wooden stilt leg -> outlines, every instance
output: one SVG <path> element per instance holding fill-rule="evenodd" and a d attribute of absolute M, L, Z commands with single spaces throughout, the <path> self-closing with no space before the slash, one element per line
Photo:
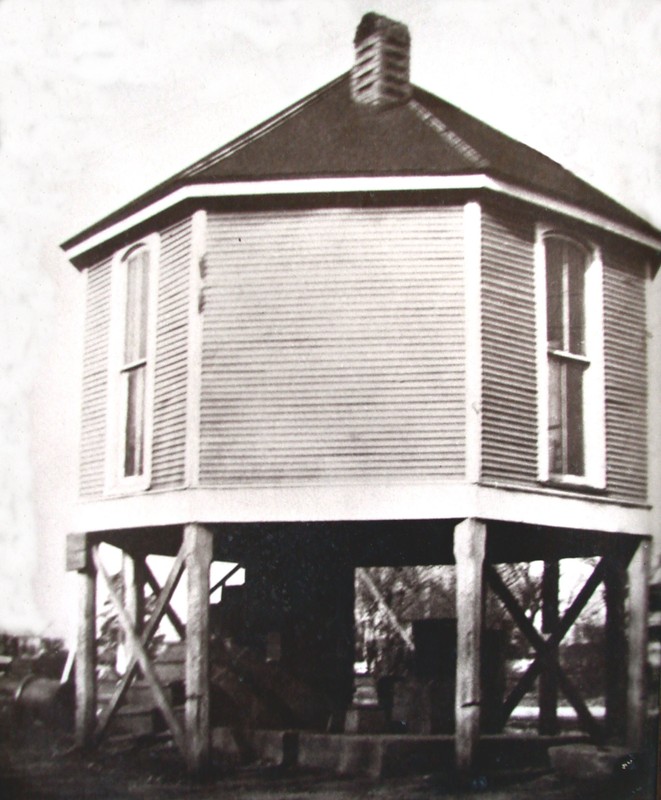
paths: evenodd
<path fill-rule="evenodd" d="M 128 616 L 133 621 L 136 633 L 141 634 L 144 622 L 144 593 L 145 583 L 144 556 L 133 556 L 124 552 L 123 558 L 124 600 Z"/>
<path fill-rule="evenodd" d="M 140 635 L 144 622 L 144 588 L 145 584 L 144 565 L 144 557 L 135 557 L 125 551 L 122 561 L 122 573 L 124 592 L 124 604 L 127 614 L 133 625 L 136 634 Z M 128 658 L 129 647 L 124 634 L 122 648 L 118 648 L 121 652 L 121 659 L 119 651 L 117 669 L 120 674 L 124 672 Z"/>
<path fill-rule="evenodd" d="M 96 720 L 97 693 L 96 688 L 96 571 L 93 559 L 88 552 L 85 558 L 85 568 L 77 570 L 79 599 L 75 681 L 76 706 L 75 715 L 75 740 L 78 747 L 85 749 L 91 747 L 93 743 Z M 86 550 L 91 549 L 86 545 Z"/>
<path fill-rule="evenodd" d="M 645 674 L 647 655 L 648 600 L 651 547 L 650 540 L 642 540 L 629 565 L 629 622 L 627 724 L 626 728 L 627 746 L 636 751 L 643 747 L 646 716 L 646 697 Z"/>
<path fill-rule="evenodd" d="M 188 585 L 188 617 L 186 625 L 186 702 L 185 706 L 187 765 L 190 773 L 199 774 L 208 766 L 210 751 L 209 680 L 209 573 L 212 556 L 213 533 L 199 524 L 186 525 L 184 536 Z"/>
<path fill-rule="evenodd" d="M 466 519 L 454 528 L 454 553 L 456 564 L 457 661 L 456 674 L 455 714 L 456 718 L 455 749 L 456 765 L 459 775 L 468 776 L 474 770 L 479 739 L 481 692 L 480 678 L 481 652 L 481 638 L 483 611 L 483 569 L 486 540 L 486 524 L 474 519 Z"/>
<path fill-rule="evenodd" d="M 549 665 L 540 673 L 539 692 L 539 719 L 538 730 L 541 735 L 555 735 L 558 731 L 557 706 L 558 696 L 557 671 L 551 668 L 549 661 L 557 663 L 558 649 L 557 645 L 551 647 L 547 661 Z M 558 626 L 559 616 L 558 594 L 559 590 L 559 562 L 555 561 L 545 562 L 542 583 L 542 632 L 546 634 L 553 634 Z"/>
<path fill-rule="evenodd" d="M 626 617 L 626 567 L 620 558 L 609 557 L 607 563 L 607 571 L 604 578 L 606 611 L 605 634 L 606 693 L 605 698 L 607 735 L 621 740 L 625 732 L 627 685 L 627 660 L 625 656 L 627 652 Z"/>

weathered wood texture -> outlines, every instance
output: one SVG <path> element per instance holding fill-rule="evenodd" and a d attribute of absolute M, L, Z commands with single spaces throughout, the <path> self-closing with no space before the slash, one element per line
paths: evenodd
<path fill-rule="evenodd" d="M 87 569 L 90 562 L 88 546 L 88 538 L 86 534 L 69 533 L 66 537 L 66 571 L 78 571 Z"/>
<path fill-rule="evenodd" d="M 172 607 L 169 603 L 165 606 L 165 613 L 175 631 L 181 640 L 185 640 L 185 627 L 176 611 Z M 145 578 L 146 582 L 149 586 L 155 597 L 160 597 L 164 589 L 160 586 L 148 565 L 144 563 Z"/>
<path fill-rule="evenodd" d="M 157 340 L 155 361 L 152 460 L 152 487 L 182 486 L 184 479 L 188 338 L 188 305 L 191 222 L 188 218 L 161 231 L 157 312 Z M 114 300 L 111 296 L 111 260 L 107 259 L 87 269 L 87 309 L 85 327 L 80 465 L 80 495 L 86 499 L 103 495 L 105 479 L 106 430 L 108 407 L 110 312 Z"/>
<path fill-rule="evenodd" d="M 105 469 L 106 425 L 108 382 L 108 363 L 111 301 L 111 260 L 107 259 L 87 270 L 87 289 L 83 363 L 79 490 L 82 497 L 99 496 L 103 493 L 105 481 Z"/>
<path fill-rule="evenodd" d="M 156 603 L 151 616 L 145 625 L 140 638 L 139 643 L 144 653 L 164 616 L 169 608 L 170 601 L 184 570 L 185 553 L 183 545 L 174 560 L 163 588 L 158 590 Z M 118 683 L 111 698 L 99 719 L 95 737 L 97 741 L 103 736 L 111 720 L 126 694 L 131 682 L 136 675 L 139 658 L 137 649 L 132 649 L 124 675 Z M 150 574 L 148 568 L 145 563 L 145 571 Z M 181 735 L 179 740 L 183 741 Z"/>
<path fill-rule="evenodd" d="M 351 209 L 210 214 L 203 320 L 201 423 L 201 484 L 209 486 L 237 483 L 274 484 L 300 479 L 325 480 L 391 475 L 406 478 L 462 478 L 465 459 L 464 376 L 465 344 L 462 207 Z M 486 205 L 482 217 L 482 478 L 535 485 L 537 474 L 537 411 L 533 263 L 534 220 Z M 644 276 L 635 256 L 613 251 L 604 245 L 605 370 L 608 490 L 614 498 L 644 500 L 646 491 L 646 357 Z M 186 219 L 161 231 L 151 486 L 156 488 L 179 487 L 184 482 L 191 219 Z M 85 499 L 103 494 L 107 404 L 111 262 L 107 259 L 88 269 L 81 434 L 80 494 Z"/>
<path fill-rule="evenodd" d="M 534 220 L 504 214 L 487 205 L 483 214 L 482 243 L 482 477 L 493 480 L 526 483 L 535 482 L 537 475 L 537 410 L 534 272 L 533 267 Z"/>
<path fill-rule="evenodd" d="M 154 667 L 141 639 L 137 634 L 121 598 L 108 575 L 96 551 L 93 555 L 97 571 L 103 582 L 113 605 L 131 656 L 129 668 L 132 669 L 134 660 L 138 663 L 155 702 L 170 730 L 174 740 L 181 752 L 185 752 L 185 743 L 183 733 L 157 675 Z"/>
<path fill-rule="evenodd" d="M 78 747 L 86 748 L 92 745 L 96 720 L 96 704 L 97 700 L 96 681 L 96 568 L 92 558 L 88 558 L 86 567 L 78 571 L 78 622 L 76 656 L 75 685 L 76 704 L 75 715 L 75 739 Z"/>
<path fill-rule="evenodd" d="M 604 343 L 607 446 L 607 486 L 613 496 L 645 501 L 647 494 L 647 353 L 645 274 L 641 264 L 636 262 L 633 257 L 604 250 L 604 317 L 605 339 Z"/>
<path fill-rule="evenodd" d="M 210 215 L 204 312 L 200 480 L 203 485 L 280 483 L 288 480 L 343 479 L 390 475 L 421 478 L 463 476 L 465 442 L 464 363 L 463 226 L 462 207 L 401 209 L 334 209 Z"/>
<path fill-rule="evenodd" d="M 376 602 L 383 616 L 387 619 L 392 628 L 399 636 L 412 653 L 415 647 L 412 636 L 406 627 L 404 627 L 384 597 L 381 591 L 372 578 L 367 569 L 361 568 L 356 570 L 356 576 L 366 587 Z"/>
<path fill-rule="evenodd" d="M 162 231 L 159 270 L 157 337 L 154 385 L 154 417 L 152 459 L 152 487 L 159 488 L 182 485 L 184 480 L 184 468 L 186 441 L 186 399 L 188 375 L 188 334 L 189 276 L 191 252 L 191 219 L 188 218 Z"/>
<path fill-rule="evenodd" d="M 605 573 L 605 560 L 601 559 L 584 585 L 546 640 L 536 629 L 517 600 L 506 585 L 493 565 L 487 565 L 485 569 L 486 580 L 506 608 L 521 631 L 536 651 L 535 659 L 528 667 L 508 696 L 503 706 L 502 719 L 503 725 L 525 695 L 533 688 L 535 681 L 545 668 L 554 671 L 559 687 L 575 710 L 580 724 L 588 733 L 597 739 L 603 738 L 603 729 L 596 721 L 574 685 L 560 665 L 555 657 L 557 647 L 576 620 L 599 585 L 603 581 Z"/>
<path fill-rule="evenodd" d="M 551 644 L 548 649 L 548 657 L 554 666 L 546 665 L 540 676 L 539 687 L 539 721 L 538 728 L 540 735 L 554 735 L 558 733 L 558 719 L 557 715 L 558 693 L 558 684 L 555 666 L 558 658 L 558 646 Z M 542 578 L 542 632 L 547 635 L 555 633 L 559 620 L 559 585 L 560 565 L 558 560 L 544 563 L 544 570 Z"/>
<path fill-rule="evenodd" d="M 536 388 L 534 266 L 533 253 L 535 219 L 498 210 L 488 203 L 483 214 L 482 259 L 483 356 L 482 475 L 486 478 L 526 483 L 536 482 L 537 473 L 537 399 Z M 603 271 L 607 484 L 611 497 L 638 500 L 646 499 L 646 380 L 645 273 L 639 256 L 614 250 L 612 243 L 602 244 Z M 591 239 L 587 236 L 582 238 L 590 246 Z"/>
<path fill-rule="evenodd" d="M 186 558 L 188 597 L 188 616 L 186 626 L 186 663 L 185 667 L 186 693 L 185 717 L 186 723 L 186 754 L 188 770 L 192 773 L 199 773 L 208 766 L 210 750 L 209 645 L 209 573 L 212 556 L 213 534 L 201 525 L 192 524 L 185 527 L 184 542 Z"/>
<path fill-rule="evenodd" d="M 646 671 L 648 632 L 649 580 L 652 544 L 647 540 L 642 540 L 629 565 L 628 654 L 628 688 L 626 737 L 628 746 L 634 751 L 640 751 L 644 744 L 646 713 Z"/>
<path fill-rule="evenodd" d="M 457 664 L 456 673 L 455 717 L 456 721 L 455 742 L 456 769 L 463 774 L 469 773 L 474 769 L 480 732 L 481 690 L 481 643 L 484 599 L 483 580 L 483 570 L 486 542 L 486 523 L 468 518 L 454 528 L 454 552 L 456 563 Z"/>
<path fill-rule="evenodd" d="M 627 656 L 628 645 L 627 641 L 626 620 L 627 570 L 626 565 L 620 558 L 608 557 L 604 582 L 606 611 L 605 630 L 605 650 L 606 682 L 605 699 L 607 732 L 611 737 L 620 738 L 624 737 L 626 722 L 627 680 L 628 663 Z"/>
<path fill-rule="evenodd" d="M 140 556 L 133 557 L 125 552 L 122 559 L 122 568 L 124 588 L 124 601 L 128 616 L 131 620 L 137 633 L 142 631 L 144 619 L 145 597 L 145 568 L 144 557 Z"/>

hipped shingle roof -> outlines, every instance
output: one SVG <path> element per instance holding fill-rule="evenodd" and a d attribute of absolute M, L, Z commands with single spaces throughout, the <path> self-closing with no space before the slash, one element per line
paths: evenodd
<path fill-rule="evenodd" d="M 348 72 L 274 117 L 212 153 L 66 242 L 64 248 L 72 247 L 87 237 L 186 185 L 312 177 L 488 175 L 601 215 L 658 240 L 661 235 L 651 224 L 571 173 L 556 162 L 533 149 L 503 134 L 453 105 L 416 86 L 408 102 L 385 109 L 375 109 L 357 104 L 351 100 Z"/>

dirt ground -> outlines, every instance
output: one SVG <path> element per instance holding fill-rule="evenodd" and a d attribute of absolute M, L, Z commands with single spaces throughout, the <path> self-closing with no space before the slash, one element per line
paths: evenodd
<path fill-rule="evenodd" d="M 84 798 L 111 800 L 173 800 L 181 798 L 237 800 L 300 800 L 305 797 L 326 800 L 413 800 L 438 797 L 452 798 L 482 797 L 486 800 L 609 800 L 654 800 L 655 795 L 648 769 L 629 776 L 621 784 L 596 787 L 561 784 L 550 770 L 521 769 L 515 773 L 482 776 L 472 788 L 462 789 L 447 775 L 438 774 L 407 778 L 377 780 L 340 778 L 318 773 L 291 772 L 271 767 L 238 767 L 218 762 L 207 779 L 195 782 L 185 776 L 179 754 L 167 742 L 116 749 L 103 748 L 92 757 L 72 751 L 69 737 L 38 726 L 27 729 L 5 728 L 0 733 L 0 800 L 78 800 Z"/>

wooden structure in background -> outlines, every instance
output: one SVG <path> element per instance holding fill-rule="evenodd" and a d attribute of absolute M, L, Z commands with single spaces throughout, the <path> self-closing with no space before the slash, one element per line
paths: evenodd
<path fill-rule="evenodd" d="M 192 772 L 201 770 L 209 758 L 209 565 L 215 559 L 246 567 L 246 637 L 259 648 L 275 632 L 293 679 L 325 698 L 327 717 L 337 720 L 351 700 L 353 570 L 372 565 L 457 564 L 456 764 L 465 773 L 475 766 L 480 737 L 482 604 L 487 583 L 535 650 L 536 658 L 503 706 L 502 723 L 540 677 L 540 732 L 556 732 L 558 692 L 566 696 L 593 737 L 620 735 L 639 748 L 644 724 L 644 662 L 648 571 L 646 291 L 659 263 L 661 233 L 545 157 L 409 83 L 407 27 L 371 13 L 359 25 L 354 69 L 66 242 L 63 249 L 87 278 L 79 509 L 68 545 L 68 565 L 80 575 L 80 614 L 77 665 L 77 738 L 82 747 L 98 741 L 138 668 Z M 602 730 L 558 663 L 557 647 L 600 582 L 606 583 L 608 645 L 628 643 L 627 672 L 614 665 L 609 669 L 607 731 Z M 130 654 L 130 666 L 100 720 L 96 720 L 95 587 L 97 578 L 108 586 Z M 147 646 L 165 614 L 186 644 L 185 717 L 178 718 L 154 671 Z M 543 625 L 538 632 L 500 578 L 496 564 L 544 560 Z M 565 615 L 558 613 L 558 561 L 582 556 L 600 559 L 591 578 Z M 126 552 L 125 597 L 116 595 L 97 553 L 103 541 Z M 188 580 L 188 612 L 185 626 L 170 605 L 171 595 L 184 570 Z M 159 587 L 145 560 L 152 553 L 174 558 L 168 581 Z M 145 585 L 156 595 L 156 609 L 145 619 Z M 628 580 L 628 633 L 623 629 Z"/>

